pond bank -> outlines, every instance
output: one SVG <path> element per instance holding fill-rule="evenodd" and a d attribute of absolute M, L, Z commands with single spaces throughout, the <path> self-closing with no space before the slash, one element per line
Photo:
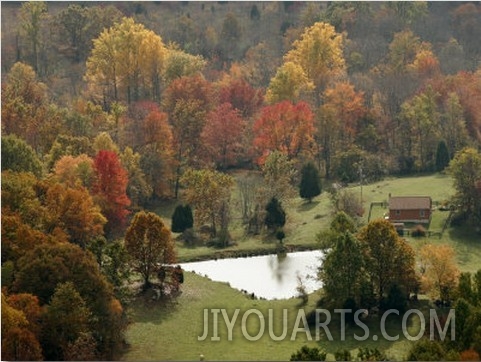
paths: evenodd
<path fill-rule="evenodd" d="M 247 249 L 218 249 L 212 248 L 212 253 L 193 256 L 182 256 L 178 258 L 178 263 L 196 262 L 201 261 L 213 260 L 231 258 L 242 258 L 266 255 L 277 254 L 280 250 L 278 245 L 272 245 L 268 247 L 259 247 Z M 310 251 L 319 249 L 318 245 L 308 244 L 284 244 L 284 251 L 288 253 L 300 251 Z"/>

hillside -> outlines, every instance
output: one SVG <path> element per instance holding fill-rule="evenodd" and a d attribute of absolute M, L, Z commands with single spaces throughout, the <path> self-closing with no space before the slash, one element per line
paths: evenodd
<path fill-rule="evenodd" d="M 289 251 L 323 249 L 322 290 L 308 296 L 301 279 L 297 289 L 312 320 L 314 307 L 368 309 L 370 326 L 378 329 L 379 313 L 391 309 L 419 308 L 426 317 L 430 307 L 441 313 L 447 324 L 447 306 L 464 310 L 454 342 L 369 341 L 361 359 L 388 357 L 418 359 L 479 359 L 481 291 L 480 251 L 481 199 L 481 6 L 480 2 L 278 2 L 232 1 L 74 2 L 1 2 L 1 64 L 2 360 L 36 360 L 197 359 L 201 352 L 193 334 L 203 310 L 218 305 L 217 292 L 232 309 L 238 301 L 242 307 L 267 309 L 268 303 L 189 273 L 185 277 L 179 262 L 275 254 L 281 264 Z M 241 341 L 230 350 L 225 344 L 208 344 L 206 359 L 285 359 L 302 347 L 302 339 L 259 346 Z M 388 196 L 430 195 L 434 202 L 429 225 L 395 225 L 385 218 Z M 275 302 L 275 309 L 305 310 L 293 299 Z M 342 344 L 320 344 L 331 360 Z M 345 345 L 354 355 L 345 359 L 356 359 L 359 345 L 351 339 Z M 424 348 L 428 342 L 431 355 L 415 355 Z M 410 319 L 411 332 L 419 326 Z M 389 328 L 399 330 L 396 320 Z"/>

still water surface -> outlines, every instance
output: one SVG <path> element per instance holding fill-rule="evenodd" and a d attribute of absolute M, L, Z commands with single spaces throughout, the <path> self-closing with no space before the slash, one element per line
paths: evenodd
<path fill-rule="evenodd" d="M 298 295 L 296 288 L 298 284 L 297 275 L 300 275 L 306 288 L 309 293 L 318 289 L 323 285 L 316 279 L 317 269 L 320 265 L 321 251 L 315 251 L 293 252 L 283 256 L 269 255 L 240 258 L 222 259 L 180 264 L 185 271 L 194 271 L 198 274 L 206 276 L 215 281 L 228 282 L 230 286 L 239 290 L 245 290 L 249 293 L 253 293 L 258 297 L 269 299 L 287 299 Z"/>

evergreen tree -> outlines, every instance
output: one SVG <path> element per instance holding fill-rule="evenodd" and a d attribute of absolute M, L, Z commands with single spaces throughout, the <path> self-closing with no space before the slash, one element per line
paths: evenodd
<path fill-rule="evenodd" d="M 299 189 L 300 193 L 300 197 L 304 199 L 308 199 L 309 203 L 312 202 L 312 198 L 321 194 L 321 186 L 319 170 L 315 167 L 313 163 L 309 162 L 302 168 L 301 173 L 301 180 Z"/>
<path fill-rule="evenodd" d="M 275 230 L 285 225 L 286 220 L 286 216 L 285 212 L 282 207 L 281 203 L 274 196 L 267 205 L 265 209 L 267 213 L 266 212 L 265 222 L 266 226 L 271 230 Z"/>
<path fill-rule="evenodd" d="M 441 140 L 438 144 L 436 152 L 436 171 L 440 172 L 444 170 L 449 164 L 450 160 L 449 152 L 445 141 Z"/>
<path fill-rule="evenodd" d="M 182 206 L 184 205 L 178 205 L 174 211 L 172 218 L 172 232 L 184 232 L 185 230 L 193 227 L 193 215 L 191 207 L 188 205 Z"/>

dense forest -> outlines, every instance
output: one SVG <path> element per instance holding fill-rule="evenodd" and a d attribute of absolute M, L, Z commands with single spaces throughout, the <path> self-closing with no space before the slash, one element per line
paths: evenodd
<path fill-rule="evenodd" d="M 481 3 L 473 2 L 85 2 L 2 2 L 1 102 L 2 150 L 2 359 L 113 359 L 121 348 L 126 324 L 123 281 L 131 269 L 127 266 L 129 241 L 136 249 L 136 228 L 157 234 L 166 262 L 175 262 L 172 241 L 159 217 L 141 211 L 164 199 L 177 199 L 193 206 L 195 225 L 209 224 L 213 236 L 223 235 L 228 225 L 228 191 L 235 181 L 228 173 L 242 168 L 262 172 L 266 187 L 254 189 L 247 179 L 237 185 L 244 193 L 243 216 L 251 228 L 269 200 L 288 198 L 286 184 L 298 184 L 306 164 L 324 179 L 344 183 L 377 181 L 389 175 L 407 175 L 444 170 L 455 156 L 477 161 L 465 212 L 481 219 L 481 205 L 474 188 L 480 189 L 481 93 Z M 131 217 L 139 211 L 131 225 L 127 231 Z M 144 273 L 148 283 L 150 270 Z"/>

